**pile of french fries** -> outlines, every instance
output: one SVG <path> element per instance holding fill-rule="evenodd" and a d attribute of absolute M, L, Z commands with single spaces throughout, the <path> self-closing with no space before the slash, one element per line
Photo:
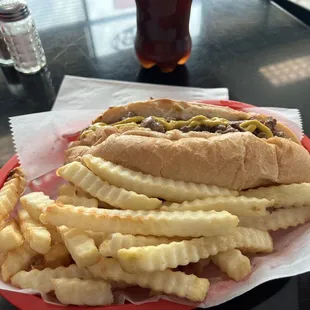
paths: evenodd
<path fill-rule="evenodd" d="M 14 170 L 0 192 L 0 255 L 1 279 L 21 289 L 33 289 L 46 294 L 53 292 L 61 303 L 79 305 L 108 305 L 113 303 L 113 290 L 132 286 L 138 286 L 151 289 L 150 294 L 171 294 L 197 302 L 205 300 L 210 285 L 208 279 L 202 277 L 202 271 L 211 262 L 235 281 L 240 281 L 251 273 L 251 261 L 246 255 L 250 253 L 269 253 L 273 251 L 273 241 L 268 231 L 283 229 L 305 223 L 310 217 L 310 184 L 295 184 L 267 187 L 240 192 L 214 186 L 177 181 L 143 174 L 86 154 L 80 162 L 70 163 L 58 169 L 57 174 L 67 182 L 58 189 L 59 195 L 55 201 L 41 192 L 33 192 L 21 197 L 25 187 L 25 180 L 20 168 Z M 182 267 L 191 265 L 192 274 L 184 273 Z M 20 198 L 20 206 L 15 206 Z"/>

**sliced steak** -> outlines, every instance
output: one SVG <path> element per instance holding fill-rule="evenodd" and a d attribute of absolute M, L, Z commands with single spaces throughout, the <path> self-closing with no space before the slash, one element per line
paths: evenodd
<path fill-rule="evenodd" d="M 128 112 L 126 115 L 121 118 L 121 120 L 124 120 L 128 118 L 138 116 L 136 114 L 132 112 Z"/>
<path fill-rule="evenodd" d="M 153 131 L 161 132 L 164 133 L 166 131 L 164 126 L 158 122 L 152 117 L 151 116 L 146 118 L 141 122 L 141 126 L 145 128 L 149 128 Z"/>

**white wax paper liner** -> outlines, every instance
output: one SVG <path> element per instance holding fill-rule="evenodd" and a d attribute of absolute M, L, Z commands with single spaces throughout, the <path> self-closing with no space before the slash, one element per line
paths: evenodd
<path fill-rule="evenodd" d="M 63 164 L 64 160 L 64 151 L 68 145 L 68 141 L 64 136 L 76 133 L 90 125 L 91 121 L 103 111 L 95 110 L 73 110 L 71 111 L 61 111 L 45 112 L 41 113 L 24 115 L 10 118 L 10 122 L 13 140 L 19 160 L 28 180 L 32 180 L 57 168 Z"/>
<path fill-rule="evenodd" d="M 104 110 L 111 106 L 117 106 L 126 104 L 130 102 L 147 100 L 151 97 L 156 98 L 169 98 L 177 100 L 204 100 L 209 99 L 228 100 L 228 88 L 217 88 L 211 89 L 191 87 L 170 86 L 153 84 L 119 81 L 101 79 L 87 78 L 71 76 L 65 76 L 58 94 L 57 99 L 52 110 L 80 110 L 99 109 Z"/>
<path fill-rule="evenodd" d="M 16 146 L 23 168 L 30 180 L 34 180 L 37 176 L 45 175 L 40 178 L 41 182 L 35 181 L 30 183 L 31 190 L 43 191 L 47 193 L 54 193 L 57 182 L 54 172 L 45 174 L 61 165 L 63 160 L 62 154 L 68 143 L 63 136 L 80 130 L 87 126 L 94 117 L 98 115 L 99 110 L 87 111 L 58 111 L 22 116 L 11 118 L 12 131 Z M 310 271 L 310 245 L 309 241 L 310 229 L 310 223 L 288 230 L 274 234 L 275 253 L 252 257 L 253 272 L 244 280 L 237 283 L 219 272 L 215 275 L 210 275 L 207 266 L 204 276 L 210 279 L 211 284 L 207 299 L 200 306 L 206 308 L 220 304 L 242 294 L 260 284 L 273 279 L 290 276 Z M 302 137 L 302 132 L 299 111 L 286 109 L 262 108 L 249 108 L 252 112 L 268 114 L 272 115 L 278 119 L 285 120 L 289 125 L 295 124 L 296 128 L 291 127 L 298 136 Z M 116 301 L 123 302 L 127 300 L 137 304 L 158 300 L 159 297 L 148 298 L 148 295 L 141 295 L 138 299 L 136 294 L 131 295 L 125 292 L 118 292 Z M 34 294 L 39 292 L 31 290 L 19 290 L 7 284 L 0 282 L 0 289 Z M 162 298 L 179 303 L 197 306 L 189 301 L 172 296 L 163 296 Z M 58 303 L 46 295 L 42 295 L 43 299 L 51 303 Z"/>

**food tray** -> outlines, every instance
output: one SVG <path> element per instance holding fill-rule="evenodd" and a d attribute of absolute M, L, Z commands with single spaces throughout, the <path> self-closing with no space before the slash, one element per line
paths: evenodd
<path fill-rule="evenodd" d="M 0 294 L 11 303 L 19 309 L 23 310 L 27 310 L 31 308 L 31 310 L 58 310 L 62 308 L 64 309 L 63 306 L 49 304 L 43 301 L 40 296 L 19 293 L 2 290 Z M 65 309 L 74 310 L 81 310 L 86 309 L 97 310 L 101 309 L 110 310 L 117 310 L 115 309 L 124 310 L 154 310 L 158 309 L 165 310 L 187 310 L 193 308 L 190 306 L 178 304 L 163 300 L 157 302 L 147 303 L 140 305 L 136 305 L 128 303 L 123 305 L 116 305 L 101 307 L 81 307 L 69 306 Z M 222 106 L 227 106 L 234 109 L 239 110 L 243 108 L 252 107 L 252 105 L 234 101 L 226 100 L 205 100 L 200 103 L 204 103 Z M 1 188 L 8 174 L 11 170 L 19 165 L 17 155 L 14 155 L 0 170 L 0 188 Z M 301 142 L 306 149 L 310 152 L 310 140 L 308 137 L 304 136 Z"/>

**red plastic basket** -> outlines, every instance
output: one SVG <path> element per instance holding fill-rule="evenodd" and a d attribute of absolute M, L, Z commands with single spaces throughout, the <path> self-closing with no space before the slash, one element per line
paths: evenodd
<path fill-rule="evenodd" d="M 24 310 L 58 310 L 64 307 L 45 303 L 40 296 L 24 294 L 2 290 L 0 293 L 6 299 L 19 309 Z M 66 308 L 70 310 L 83 310 L 87 309 L 96 310 L 116 310 L 155 310 L 159 309 L 164 310 L 187 310 L 192 308 L 192 307 L 162 300 L 158 302 L 148 303 L 138 306 L 131 304 L 107 306 L 108 307 L 95 307 L 87 308 L 71 306 Z M 203 103 L 221 106 L 227 106 L 237 110 L 242 110 L 242 108 L 251 107 L 252 105 L 234 101 L 226 100 L 205 100 L 199 102 Z M 19 165 L 18 159 L 15 154 L 0 170 L 0 188 L 1 188 L 8 174 L 11 170 Z M 310 139 L 305 136 L 302 140 L 303 145 L 310 153 Z"/>

